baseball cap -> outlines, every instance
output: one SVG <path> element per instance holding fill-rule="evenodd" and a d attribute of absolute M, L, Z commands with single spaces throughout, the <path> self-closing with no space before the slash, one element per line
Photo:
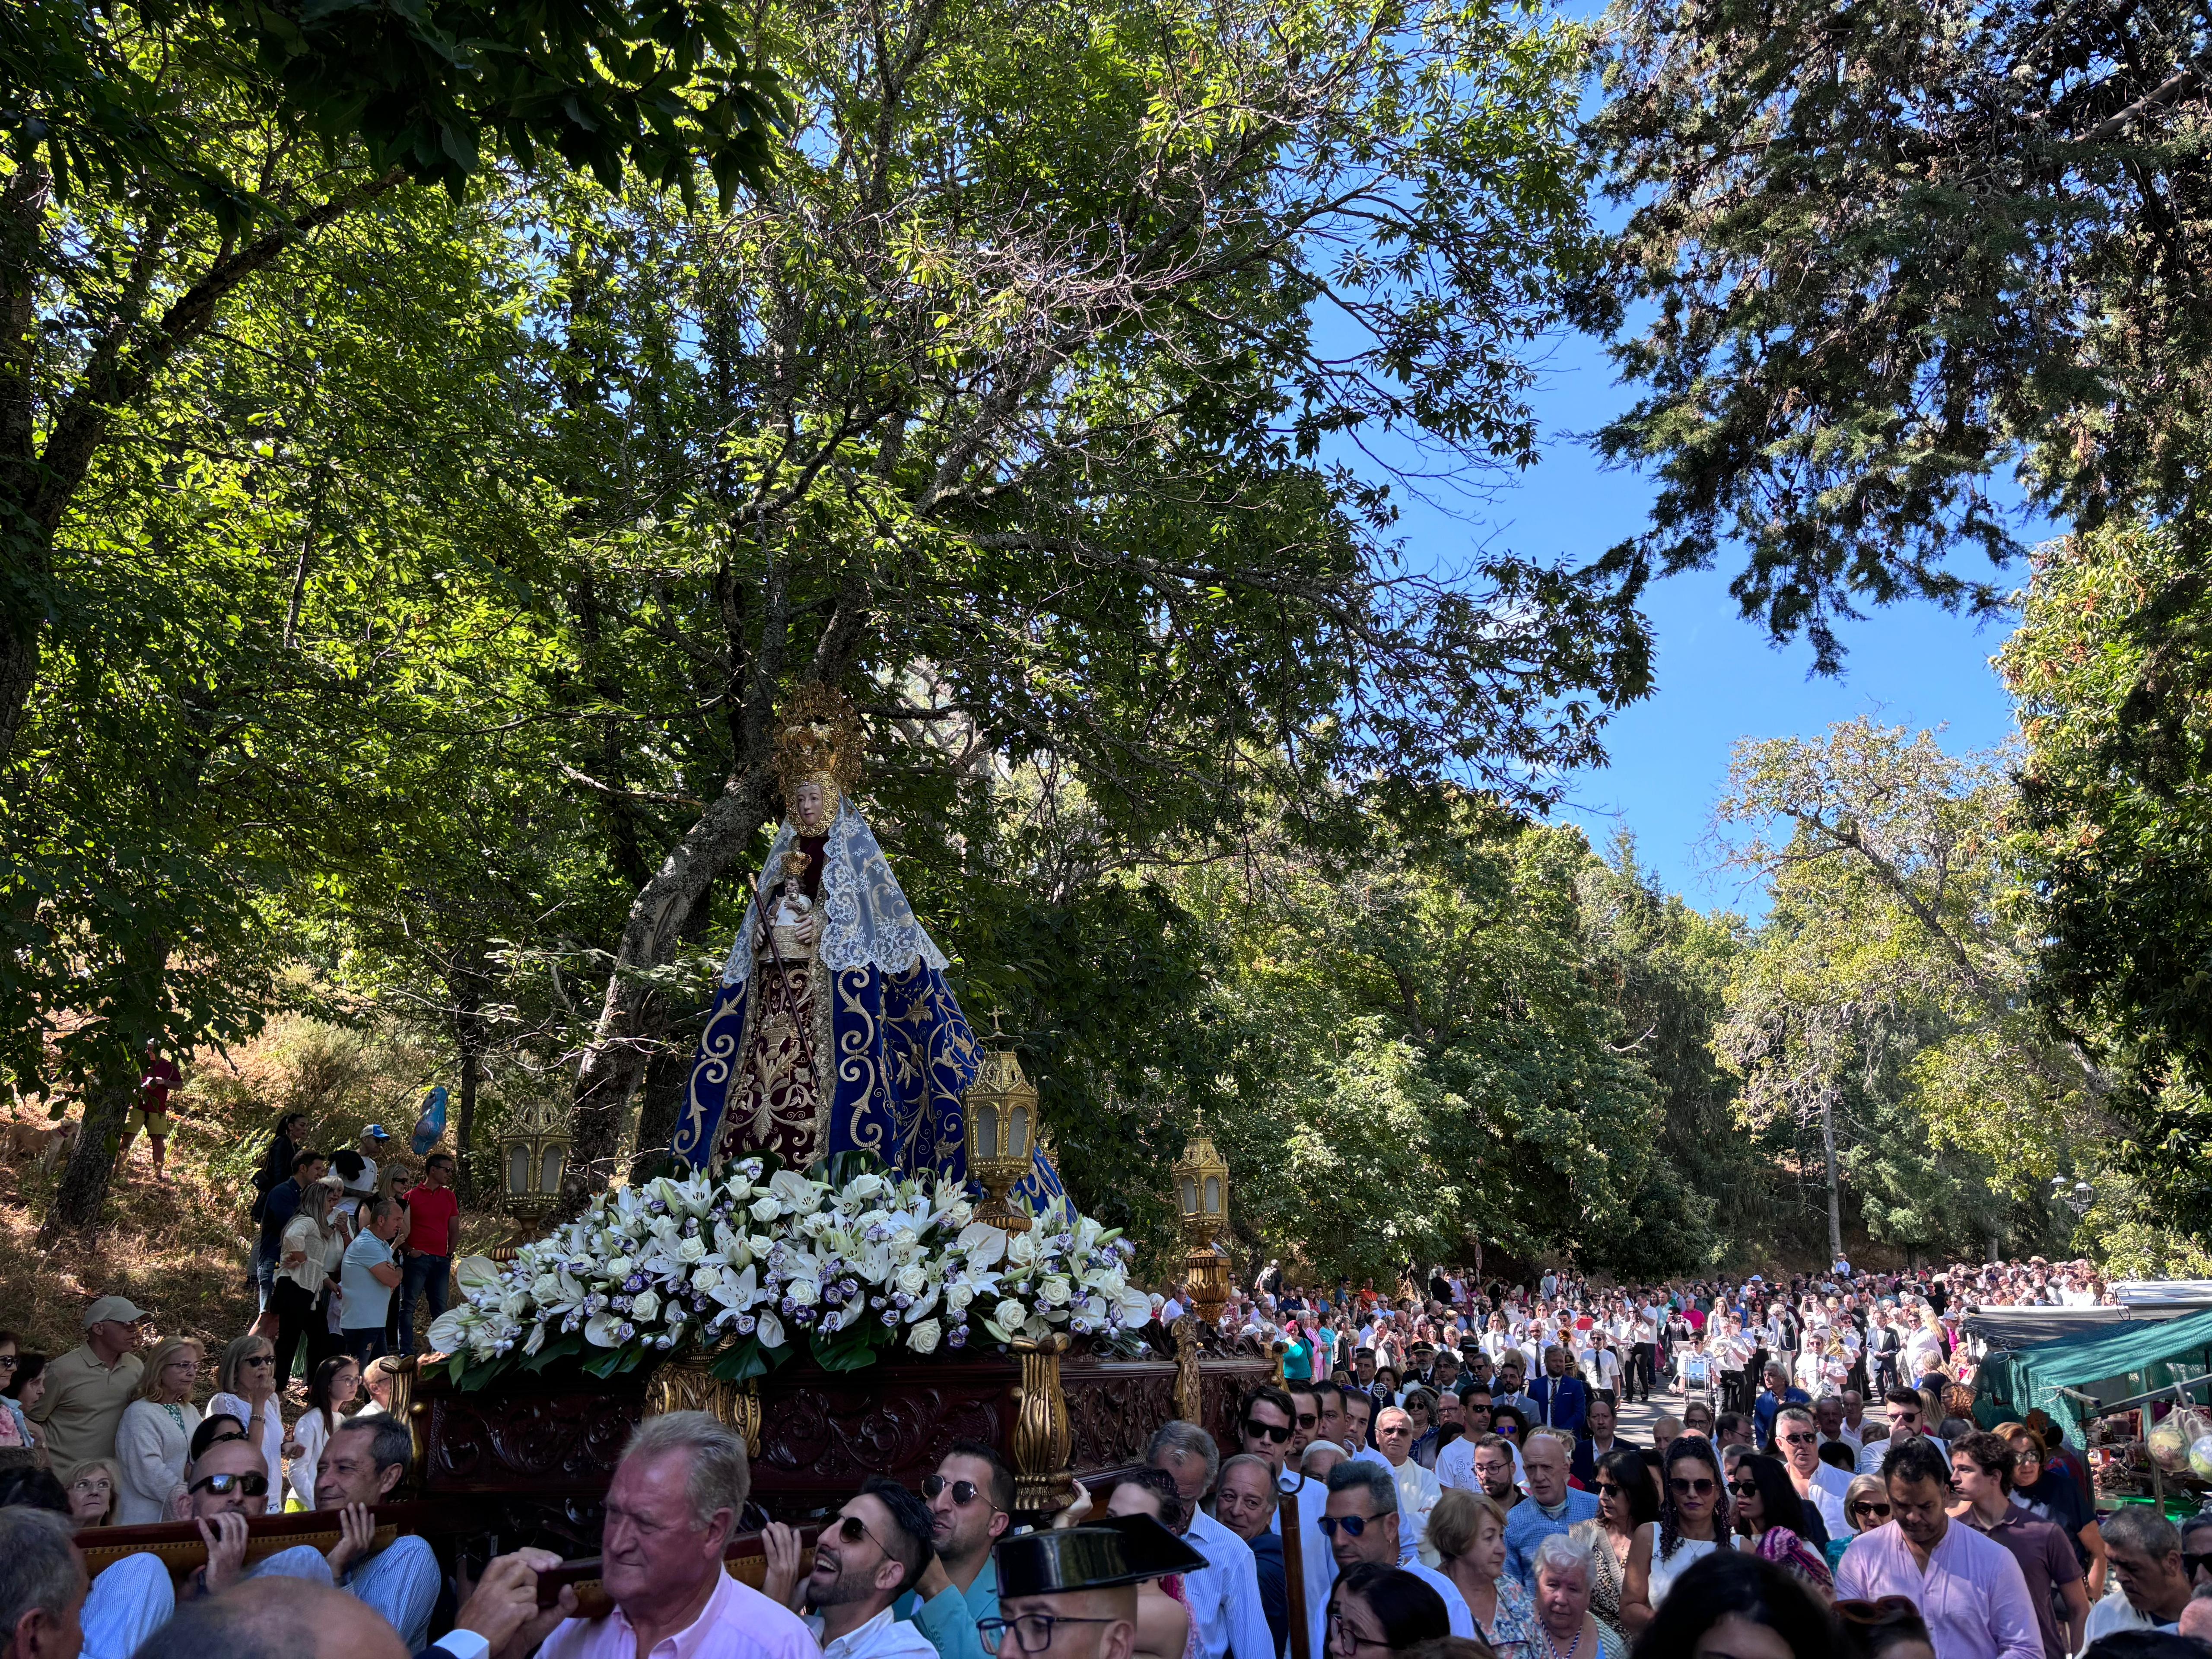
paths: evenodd
<path fill-rule="evenodd" d="M 362 1132 L 363 1135 L 380 1141 L 386 1140 L 392 1138 L 388 1132 L 380 1124 L 372 1124 L 366 1127 Z"/>
<path fill-rule="evenodd" d="M 113 1322 L 132 1324 L 149 1319 L 151 1316 L 137 1308 L 126 1298 L 119 1296 L 106 1296 L 94 1301 L 86 1310 L 82 1316 L 82 1327 L 88 1328 L 95 1322 Z"/>

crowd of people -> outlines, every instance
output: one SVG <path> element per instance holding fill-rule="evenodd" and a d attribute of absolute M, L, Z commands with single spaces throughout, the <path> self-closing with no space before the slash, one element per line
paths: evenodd
<path fill-rule="evenodd" d="M 281 1125 L 256 1184 L 258 1323 L 223 1348 L 215 1375 L 191 1338 L 146 1341 L 148 1315 L 118 1296 L 90 1304 L 80 1347 L 45 1359 L 0 1331 L 0 1659 L 446 1654 L 451 1659 L 1375 1659 L 1381 1651 L 1425 1659 L 2175 1659 L 2212 1653 L 2212 1513 L 2180 1527 L 2139 1505 L 2099 1516 L 2082 1456 L 2045 1413 L 1981 1431 L 1952 1410 L 1978 1358 L 1958 1317 L 1972 1304 L 2081 1305 L 2110 1294 L 2089 1264 L 2033 1261 L 1899 1274 L 1831 1273 L 1619 1288 L 1554 1273 L 1517 1288 L 1441 1272 L 1395 1289 L 1296 1290 L 1271 1266 L 1223 1315 L 1226 1331 L 1282 1344 L 1283 1382 L 1252 1390 L 1225 1425 L 1168 1422 L 1101 1495 L 1078 1487 L 1049 1524 L 1018 1525 L 1015 1478 L 991 1445 L 954 1443 L 918 1490 L 873 1478 L 821 1522 L 817 1537 L 766 1523 L 752 1586 L 727 1568 L 750 1489 L 744 1442 L 710 1416 L 648 1417 L 632 1435 L 607 1493 L 599 1581 L 609 1605 L 586 1607 L 546 1552 L 513 1551 L 471 1580 L 417 1537 L 377 1526 L 413 1457 L 410 1429 L 390 1414 L 394 1352 L 412 1352 L 416 1296 L 441 1311 L 459 1229 L 449 1158 L 433 1154 L 413 1185 L 397 1181 L 377 1125 L 336 1155 L 305 1148 L 295 1117 Z M 153 1551 L 124 1555 L 89 1578 L 81 1550 L 102 1527 L 189 1521 L 201 1541 L 187 1571 Z M 250 1550 L 246 1518 L 292 1509 L 328 1517 L 315 1543 Z M 1656 1401 L 1650 1433 L 1632 1444 L 1621 1408 Z M 1158 1310 L 1170 1327 L 1189 1307 L 1169 1294 Z"/>

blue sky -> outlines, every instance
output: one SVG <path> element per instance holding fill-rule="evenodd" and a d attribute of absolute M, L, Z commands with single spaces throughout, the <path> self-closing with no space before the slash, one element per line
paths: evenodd
<path fill-rule="evenodd" d="M 1730 745 L 1744 736 L 1816 735 L 1832 723 L 1863 713 L 1914 727 L 1944 726 L 1948 749 L 1988 748 L 2010 731 L 2009 707 L 1989 660 L 2008 630 L 2003 622 L 1976 623 L 1921 602 L 1875 612 L 1840 630 L 1850 653 L 1842 679 L 1808 677 L 1812 653 L 1802 642 L 1777 651 L 1757 627 L 1741 619 L 1727 590 L 1732 570 L 1722 568 L 1663 580 L 1646 595 L 1656 637 L 1657 690 L 1609 727 L 1610 765 L 1577 777 L 1559 815 L 1603 844 L 1617 820 L 1635 832 L 1643 861 L 1697 907 L 1764 911 L 1759 894 L 1741 890 L 1736 877 L 1712 871 L 1699 846 L 1726 775 Z M 1412 563 L 1433 568 L 1459 565 L 1479 540 L 1535 557 L 1591 558 L 1643 525 L 1651 489 L 1638 474 L 1604 470 L 1576 434 L 1591 430 L 1630 400 L 1595 343 L 1577 337 L 1555 342 L 1536 402 L 1548 437 L 1544 460 L 1474 511 L 1460 517 L 1407 501 L 1401 526 Z"/>

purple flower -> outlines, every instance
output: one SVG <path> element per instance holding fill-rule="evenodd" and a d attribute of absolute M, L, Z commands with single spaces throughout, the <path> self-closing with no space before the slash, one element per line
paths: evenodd
<path fill-rule="evenodd" d="M 887 1308 L 881 1313 L 881 1322 L 887 1326 L 894 1326 L 898 1322 L 900 1316 L 898 1310 Z"/>
<path fill-rule="evenodd" d="M 947 1340 L 950 1346 L 956 1348 L 964 1347 L 968 1340 L 968 1328 L 964 1323 L 955 1327 L 949 1334 Z"/>
<path fill-rule="evenodd" d="M 734 1322 L 736 1330 L 742 1335 L 753 1334 L 757 1327 L 757 1316 L 750 1313 L 738 1315 Z"/>

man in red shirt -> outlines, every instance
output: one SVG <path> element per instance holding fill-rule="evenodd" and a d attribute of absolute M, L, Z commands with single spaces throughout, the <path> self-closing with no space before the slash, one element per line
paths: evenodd
<path fill-rule="evenodd" d="M 166 1145 L 172 1127 L 167 1103 L 171 1091 L 181 1084 L 181 1073 L 175 1062 L 161 1054 L 158 1038 L 148 1038 L 144 1046 L 145 1061 L 139 1103 L 127 1114 L 118 1152 L 118 1164 L 127 1160 L 131 1142 L 142 1127 L 148 1134 L 154 1176 L 157 1182 L 163 1180 Z"/>
<path fill-rule="evenodd" d="M 409 1217 L 398 1316 L 398 1352 L 403 1356 L 415 1352 L 413 1319 L 416 1295 L 428 1295 L 432 1321 L 447 1310 L 453 1258 L 459 1249 L 459 1200 L 452 1188 L 455 1162 L 449 1153 L 433 1152 L 425 1162 L 424 1182 L 404 1194 Z"/>

